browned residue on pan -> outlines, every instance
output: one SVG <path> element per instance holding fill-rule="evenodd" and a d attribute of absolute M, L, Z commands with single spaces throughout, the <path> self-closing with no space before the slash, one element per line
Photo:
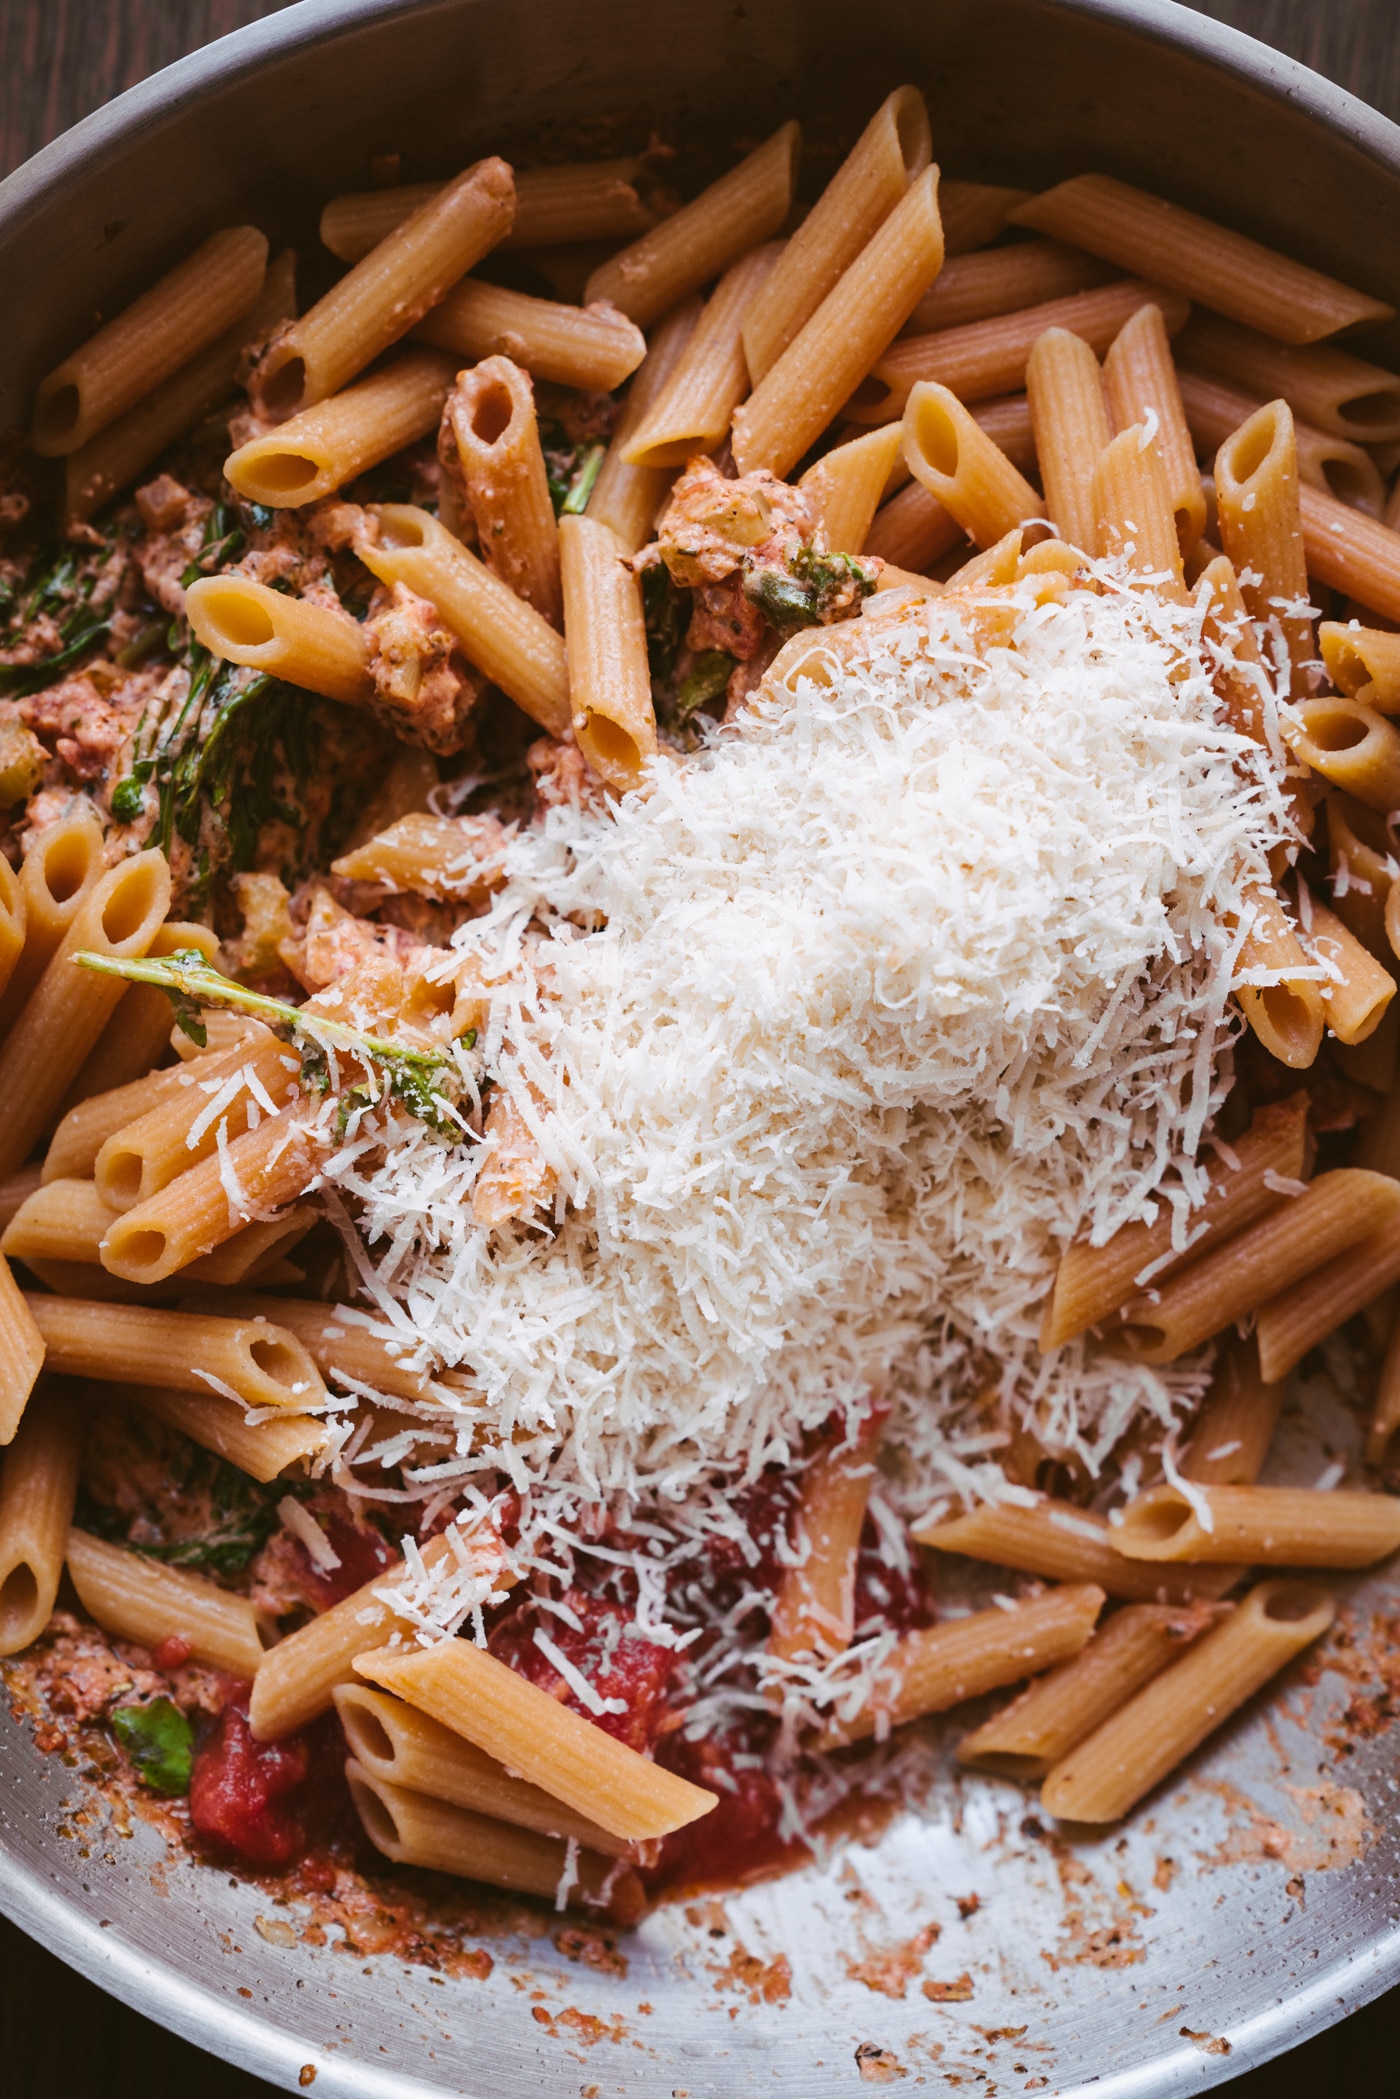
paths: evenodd
<path fill-rule="evenodd" d="M 916 1978 L 926 1954 L 939 1937 L 941 1926 L 929 1923 L 909 1939 L 870 1950 L 859 1960 L 843 1953 L 842 1958 L 849 1978 L 875 1992 L 896 1999 L 904 1999 L 909 1984 Z"/>
<path fill-rule="evenodd" d="M 1355 1789 L 1325 1780 L 1311 1786 L 1286 1784 L 1281 1788 L 1295 1802 L 1299 1824 L 1291 1826 L 1270 1815 L 1246 1794 L 1226 1780 L 1194 1780 L 1195 1789 L 1217 1796 L 1236 1819 L 1215 1850 L 1197 1854 L 1207 1867 L 1247 1863 L 1278 1862 L 1295 1874 L 1340 1869 L 1360 1859 L 1376 1834 L 1362 1797 Z"/>

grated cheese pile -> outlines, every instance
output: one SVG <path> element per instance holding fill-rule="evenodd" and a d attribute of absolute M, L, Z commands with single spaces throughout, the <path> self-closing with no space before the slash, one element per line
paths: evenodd
<path fill-rule="evenodd" d="M 1246 888 L 1290 826 L 1273 765 L 1219 721 L 1199 643 L 1199 613 L 1126 593 L 1105 571 L 1103 589 L 1023 611 L 1013 644 L 979 651 L 950 600 L 863 622 L 793 692 L 768 686 L 740 724 L 609 811 L 560 807 L 509 845 L 506 887 L 457 937 L 497 985 L 485 1052 L 559 1177 L 555 1211 L 534 1227 L 476 1228 L 469 1206 L 481 1145 L 448 1145 L 406 1118 L 353 1125 L 324 1182 L 353 1201 L 355 1258 L 384 1329 L 417 1364 L 466 1372 L 455 1450 L 427 1442 L 407 1471 L 416 1492 L 460 1496 L 476 1474 L 503 1468 L 559 1528 L 600 1503 L 619 1514 L 704 1506 L 724 1525 L 723 1485 L 799 1455 L 803 1433 L 879 1388 L 892 1396 L 895 1469 L 877 1498 L 914 1517 L 951 1492 L 998 1492 L 984 1392 L 990 1382 L 1036 1422 L 1043 1439 L 1097 1464 L 1142 1409 L 1168 1424 L 1203 1387 L 1202 1364 L 1152 1372 L 1073 1345 L 1041 1360 L 1034 1334 L 1059 1253 L 1084 1228 L 1102 1240 L 1165 1191 L 1183 1215 L 1203 1186 L 1194 1155 L 1225 1086 L 1229 988 Z"/>

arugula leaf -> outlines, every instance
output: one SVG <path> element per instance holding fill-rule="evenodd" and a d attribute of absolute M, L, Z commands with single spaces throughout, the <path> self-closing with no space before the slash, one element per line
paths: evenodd
<path fill-rule="evenodd" d="M 857 558 L 841 553 L 819 554 L 809 547 L 800 547 L 786 570 L 763 564 L 745 565 L 743 594 L 757 606 L 780 635 L 788 636 L 806 627 L 824 623 L 832 616 L 836 601 L 854 591 L 857 602 L 874 591 L 877 571 Z"/>
<path fill-rule="evenodd" d="M 608 449 L 605 444 L 597 443 L 586 448 L 580 455 L 576 469 L 568 485 L 560 506 L 559 515 L 582 515 L 585 511 Z"/>
<path fill-rule="evenodd" d="M 686 677 L 682 680 L 677 690 L 675 706 L 675 722 L 677 727 L 683 727 L 697 710 L 710 704 L 724 692 L 737 660 L 731 653 L 721 650 L 708 650 L 698 655 Z"/>
<path fill-rule="evenodd" d="M 142 1780 L 155 1791 L 172 1796 L 188 1792 L 192 1766 L 193 1732 L 188 1720 L 168 1698 L 159 1698 L 148 1704 L 119 1707 L 112 1715 L 112 1731 Z"/>
<path fill-rule="evenodd" d="M 654 685 L 669 680 L 690 619 L 691 602 L 689 593 L 681 591 L 673 582 L 663 563 L 642 569 L 641 582 L 650 674 Z"/>

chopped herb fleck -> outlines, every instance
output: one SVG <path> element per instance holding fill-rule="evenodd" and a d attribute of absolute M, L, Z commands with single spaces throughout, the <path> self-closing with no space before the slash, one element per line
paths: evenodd
<path fill-rule="evenodd" d="M 193 1732 L 189 1722 L 169 1698 L 159 1698 L 148 1704 L 119 1707 L 112 1715 L 112 1728 L 119 1744 L 144 1782 L 156 1792 L 174 1796 L 188 1792 L 192 1766 Z"/>

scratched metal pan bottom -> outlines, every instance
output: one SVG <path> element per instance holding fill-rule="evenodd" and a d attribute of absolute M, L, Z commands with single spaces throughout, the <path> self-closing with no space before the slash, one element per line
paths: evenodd
<path fill-rule="evenodd" d="M 154 1829 L 86 1818 L 83 1774 L 35 1751 L 27 1730 L 0 1718 L 0 1908 L 65 1960 L 143 2013 L 277 2085 L 332 2095 L 722 2099 L 741 2092 L 814 2093 L 870 2082 L 1156 2099 L 1206 2088 L 1304 2039 L 1400 1978 L 1400 1840 L 1393 1738 L 1364 1724 L 1400 1591 L 1378 1579 L 1350 1586 L 1346 1622 L 1355 1634 L 1314 1681 L 1293 1680 L 1283 1703 L 1252 1707 L 1119 1834 L 1064 1844 L 1014 1787 L 953 1777 L 947 1733 L 929 1732 L 922 1799 L 803 1873 L 715 1902 L 663 1909 L 601 1965 L 539 1913 L 525 1929 L 499 1919 L 469 1939 L 478 1955 L 441 1973 L 316 1929 L 308 1910 L 167 1856 Z M 1034 184 L 1097 166 L 1179 196 L 1395 300 L 1400 292 L 1400 132 L 1312 73 L 1163 0 L 890 0 L 862 14 L 843 0 L 691 0 L 683 10 L 632 0 L 306 0 L 157 76 L 74 130 L 0 187 L 0 281 L 13 289 L 0 351 L 0 423 L 23 421 L 34 382 L 102 308 L 146 284 L 207 225 L 253 215 L 315 257 L 315 205 L 335 190 L 363 186 L 366 154 L 400 147 L 428 170 L 541 125 L 630 113 L 732 142 L 799 112 L 812 130 L 849 131 L 894 83 L 910 78 L 928 89 L 937 157 L 950 174 Z M 1288 1420 L 1274 1476 L 1308 1481 L 1358 1442 L 1352 1414 L 1330 1401 L 1322 1421 Z"/>

